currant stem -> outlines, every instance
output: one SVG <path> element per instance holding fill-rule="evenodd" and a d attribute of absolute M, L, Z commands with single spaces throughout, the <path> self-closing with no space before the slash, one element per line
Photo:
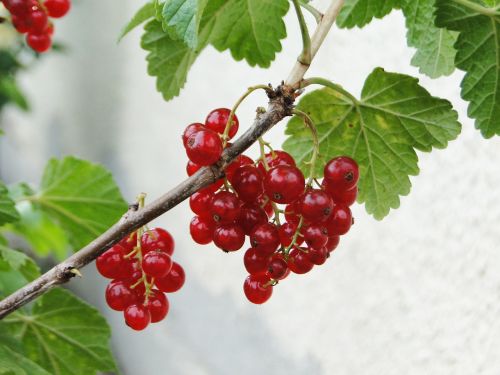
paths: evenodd
<path fill-rule="evenodd" d="M 300 6 L 302 7 L 314 16 L 315 19 L 318 24 L 321 22 L 323 15 L 320 11 L 305 1 L 304 0 L 300 0 Z"/>
<path fill-rule="evenodd" d="M 286 247 L 285 252 L 284 250 L 285 255 L 288 255 L 290 251 L 295 245 L 297 241 L 299 235 L 303 225 L 304 220 L 302 215 L 301 214 L 300 219 L 298 225 L 293 237 L 292 236 L 292 241 L 290 245 Z"/>
<path fill-rule="evenodd" d="M 351 94 L 339 85 L 332 82 L 326 79 L 319 77 L 308 78 L 303 80 L 299 82 L 298 87 L 300 89 L 307 87 L 307 86 L 315 84 L 327 87 L 337 92 L 351 100 L 354 105 L 359 105 L 359 101 Z"/>
<path fill-rule="evenodd" d="M 228 120 L 226 124 L 224 132 L 222 136 L 223 142 L 223 147 L 225 147 L 229 138 L 229 134 L 233 119 L 236 111 L 243 101 L 252 93 L 257 90 L 262 89 L 268 93 L 273 91 L 269 86 L 265 85 L 257 85 L 248 88 L 246 92 L 240 97 L 231 110 Z"/>
<path fill-rule="evenodd" d="M 269 169 L 269 165 L 267 162 L 265 155 L 265 148 L 264 148 L 267 142 L 264 141 L 262 137 L 259 137 L 258 140 L 260 148 L 260 156 L 264 166 L 265 170 L 268 171 Z M 281 225 L 279 214 L 279 209 L 275 203 L 271 201 L 271 202 L 275 216 L 276 223 L 277 225 Z"/>
<path fill-rule="evenodd" d="M 308 29 L 307 24 L 303 15 L 299 0 L 292 0 L 298 19 L 300 27 L 302 37 L 303 49 L 301 54 L 298 59 L 299 62 L 305 65 L 310 65 L 312 60 L 311 45 L 311 40 Z"/>
<path fill-rule="evenodd" d="M 312 120 L 306 113 L 296 109 L 293 109 L 292 113 L 302 118 L 306 126 L 311 132 L 312 137 L 313 141 L 313 147 L 312 156 L 310 162 L 309 161 L 310 167 L 310 171 L 308 180 L 307 185 L 311 187 L 314 180 L 316 163 L 319 153 L 319 143 L 317 130 Z"/>

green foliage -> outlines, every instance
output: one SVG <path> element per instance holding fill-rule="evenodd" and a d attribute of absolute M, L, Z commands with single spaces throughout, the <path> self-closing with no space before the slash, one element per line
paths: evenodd
<path fill-rule="evenodd" d="M 149 19 L 155 16 L 156 12 L 155 5 L 153 2 L 148 2 L 142 7 L 141 7 L 129 22 L 123 29 L 119 36 L 119 41 L 124 37 L 131 31 Z"/>
<path fill-rule="evenodd" d="M 19 220 L 20 216 L 18 211 L 16 210 L 14 201 L 13 201 L 8 194 L 8 191 L 5 185 L 0 181 L 0 226 L 6 223 L 13 222 Z"/>
<path fill-rule="evenodd" d="M 24 350 L 23 363 L 30 361 L 34 362 L 53 375 L 68 375 L 95 374 L 99 371 L 116 371 L 116 366 L 109 349 L 110 329 L 103 317 L 93 308 L 63 289 L 56 289 L 49 292 L 36 301 L 32 311 L 19 310 L 3 320 L 0 324 L 0 332 L 15 338 L 21 342 Z"/>
<path fill-rule="evenodd" d="M 18 346 L 13 346 L 10 341 L 8 346 L 2 342 L 0 345 L 0 375 L 51 375 L 50 373 L 28 358 Z M 1 335 L 0 339 L 2 339 Z"/>
<path fill-rule="evenodd" d="M 420 72 L 434 78 L 451 74 L 455 68 L 454 62 L 456 51 L 453 45 L 457 38 L 457 33 L 443 28 L 439 28 L 434 25 L 435 19 L 434 13 L 435 9 L 434 4 L 435 0 L 402 0 L 402 9 L 406 19 L 408 45 L 418 49 L 411 62 L 411 64 L 420 68 Z"/>
<path fill-rule="evenodd" d="M 337 20 L 337 24 L 341 27 L 351 28 L 356 26 L 358 27 L 362 27 L 370 22 L 374 18 L 381 18 L 390 13 L 394 8 L 398 8 L 400 0 L 346 0 L 344 5 L 339 14 Z"/>
<path fill-rule="evenodd" d="M 28 103 L 24 95 L 19 88 L 15 79 L 11 76 L 7 76 L 5 77 L 0 77 L 0 103 L 2 102 L 6 103 L 11 102 L 16 105 L 21 109 L 27 111 L 29 107 Z"/>
<path fill-rule="evenodd" d="M 358 201 L 366 203 L 366 210 L 376 218 L 381 219 L 388 214 L 390 209 L 399 207 L 400 201 L 399 196 L 408 194 L 411 187 L 409 176 L 418 174 L 418 158 L 415 150 L 429 151 L 433 148 L 443 148 L 447 146 L 447 142 L 456 138 L 460 131 L 457 115 L 448 101 L 431 96 L 425 89 L 418 85 L 418 80 L 409 76 L 386 72 L 378 67 L 368 77 L 362 91 L 361 100 L 357 101 L 330 88 L 315 91 L 303 97 L 297 108 L 310 114 L 319 131 L 320 149 L 320 161 L 315 175 L 322 176 L 321 165 L 331 158 L 341 155 L 349 155 L 359 162 L 361 176 L 359 184 L 360 191 Z M 307 172 L 309 166 L 305 164 L 310 158 L 312 153 L 312 145 L 310 133 L 305 128 L 300 118 L 294 117 L 288 124 L 286 133 L 290 136 L 283 147 L 294 156 L 302 169 Z"/>
<path fill-rule="evenodd" d="M 288 0 L 231 0 L 227 1 L 215 0 L 207 1 L 172 1 L 166 2 L 162 12 L 163 21 L 154 19 L 146 24 L 141 46 L 147 51 L 148 73 L 157 78 L 157 88 L 167 101 L 178 95 L 186 82 L 189 69 L 203 49 L 210 43 L 221 52 L 228 49 L 236 60 L 244 59 L 252 66 L 269 67 L 275 56 L 281 49 L 281 40 L 287 35 L 283 19 L 289 8 Z M 166 32 L 162 26 L 168 27 Z"/>
<path fill-rule="evenodd" d="M 7 242 L 4 238 L 0 237 L 0 272 L 5 271 L 9 272 L 11 270 L 19 272 L 26 281 L 31 281 L 39 275 L 39 271 L 38 267 L 34 261 L 23 253 L 12 249 L 7 246 Z"/>
<path fill-rule="evenodd" d="M 461 84 L 462 89 L 461 94 L 463 99 L 469 101 L 468 115 L 476 120 L 476 126 L 486 138 L 496 135 L 500 135 L 500 6 L 500 0 L 481 1 L 477 0 L 470 0 L 464 3 L 450 0 L 437 0 L 436 5 L 438 9 L 436 22 L 439 26 L 460 32 L 458 39 L 455 46 L 458 51 L 456 56 L 455 63 L 458 68 L 465 70 L 466 74 Z"/>

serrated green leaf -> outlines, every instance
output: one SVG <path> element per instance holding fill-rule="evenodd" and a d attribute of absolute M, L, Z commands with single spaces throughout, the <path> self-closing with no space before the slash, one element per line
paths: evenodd
<path fill-rule="evenodd" d="M 3 375 L 11 374 L 16 375 L 51 375 L 51 374 L 34 362 L 25 356 L 21 351 L 17 351 L 11 346 L 4 345 L 0 344 L 0 374 Z"/>
<path fill-rule="evenodd" d="M 0 97 L 4 97 L 8 102 L 11 102 L 18 106 L 21 110 L 27 111 L 29 108 L 28 102 L 18 86 L 14 78 L 9 76 L 5 76 L 0 78 Z"/>
<path fill-rule="evenodd" d="M 494 0 L 487 2 L 483 2 L 476 0 L 470 0 L 466 2 L 449 0 L 437 0 L 436 25 L 460 32 L 456 45 L 457 52 L 455 63 L 458 68 L 464 70 L 466 74 L 461 84 L 462 89 L 461 94 L 462 98 L 470 102 L 468 109 L 468 115 L 476 120 L 475 125 L 481 132 L 484 137 L 489 138 L 495 135 L 500 135 L 500 4 L 500 0 Z"/>
<path fill-rule="evenodd" d="M 36 203 L 49 217 L 58 222 L 67 235 L 71 244 L 75 249 L 79 249 L 94 239 L 114 224 L 127 209 L 127 205 L 113 179 L 112 174 L 102 166 L 72 157 L 66 157 L 60 160 L 52 158 L 46 166 L 41 183 L 40 192 L 31 197 L 30 201 Z"/>
<path fill-rule="evenodd" d="M 402 0 L 402 9 L 406 19 L 408 45 L 418 49 L 411 62 L 411 64 L 420 68 L 420 72 L 427 75 L 432 78 L 436 78 L 445 75 L 450 75 L 455 69 L 454 61 L 456 53 L 454 46 L 458 33 L 443 28 L 439 28 L 434 25 L 435 0 Z"/>
<path fill-rule="evenodd" d="M 457 120 L 458 116 L 448 101 L 431 96 L 424 88 L 418 85 L 418 80 L 412 77 L 400 74 L 386 72 L 378 67 L 368 77 L 365 83 L 360 101 L 356 103 L 347 97 L 329 88 L 314 91 L 301 99 L 298 108 L 310 115 L 318 130 L 320 143 L 320 156 L 315 173 L 318 177 L 322 177 L 322 166 L 333 157 L 344 155 L 353 157 L 360 164 L 359 203 L 365 203 L 367 212 L 380 220 L 389 213 L 390 209 L 399 207 L 400 201 L 399 196 L 408 194 L 411 187 L 409 176 L 418 174 L 418 158 L 415 150 L 429 151 L 433 148 L 443 148 L 447 146 L 447 142 L 456 138 L 461 128 Z M 302 169 L 306 172 L 310 167 L 305 163 L 310 160 L 312 152 L 312 143 L 310 133 L 304 127 L 301 119 L 294 117 L 288 122 L 286 133 L 290 135 L 283 147 L 293 155 Z"/>
<path fill-rule="evenodd" d="M 12 270 L 19 272 L 27 281 L 31 281 L 40 275 L 40 272 L 38 267 L 34 261 L 22 252 L 12 249 L 8 247 L 6 242 L 0 239 L 0 272 Z"/>
<path fill-rule="evenodd" d="M 198 44 L 198 32 L 203 12 L 208 0 L 171 0 L 166 2 L 163 8 L 162 15 L 164 29 L 169 28 L 173 28 L 179 39 L 181 39 L 189 48 L 194 49 Z"/>
<path fill-rule="evenodd" d="M 155 17 L 156 11 L 154 2 L 148 2 L 141 7 L 121 32 L 119 36 L 118 41 L 120 41 L 131 31 L 149 19 Z"/>
<path fill-rule="evenodd" d="M 93 308 L 63 289 L 54 289 L 37 300 L 31 312 L 18 311 L 3 320 L 0 324 L 1 329 L 17 337 L 21 340 L 27 357 L 54 375 L 68 375 L 95 374 L 99 371 L 115 371 L 116 367 L 109 348 L 110 330 L 104 318 Z"/>
<path fill-rule="evenodd" d="M 15 202 L 11 198 L 7 189 L 5 185 L 0 181 L 0 226 L 10 222 L 14 222 L 20 219 L 19 214 L 15 207 Z"/>
<path fill-rule="evenodd" d="M 345 28 L 362 27 L 370 22 L 374 18 L 381 18 L 390 13 L 394 9 L 399 7 L 399 0 L 346 0 L 344 5 L 337 18 L 337 26 Z"/>

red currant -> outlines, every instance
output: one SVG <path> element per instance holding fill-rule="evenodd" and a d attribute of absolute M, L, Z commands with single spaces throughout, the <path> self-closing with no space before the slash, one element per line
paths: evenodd
<path fill-rule="evenodd" d="M 246 279 L 244 283 L 244 291 L 245 295 L 249 301 L 255 304 L 261 304 L 266 302 L 271 296 L 273 291 L 273 287 L 269 281 L 269 277 L 263 274 L 258 274 L 254 275 L 249 275 Z"/>
<path fill-rule="evenodd" d="M 340 236 L 336 235 L 337 236 L 332 236 L 328 238 L 328 241 L 325 247 L 329 253 L 333 251 L 337 248 L 338 245 L 340 240 Z"/>
<path fill-rule="evenodd" d="M 279 165 L 297 166 L 296 165 L 295 161 L 291 155 L 284 151 L 278 150 L 274 150 L 274 151 L 266 154 L 265 159 L 269 168 L 270 169 Z M 266 169 L 261 159 L 258 164 L 258 167 L 262 174 L 266 174 Z"/>
<path fill-rule="evenodd" d="M 288 263 L 288 267 L 289 267 L 291 271 L 297 274 L 304 274 L 312 270 L 314 265 L 308 258 L 306 253 L 302 251 L 295 247 L 290 253 L 290 259 Z"/>
<path fill-rule="evenodd" d="M 324 170 L 324 177 L 332 187 L 336 189 L 347 190 L 353 188 L 357 184 L 359 177 L 359 169 L 357 163 L 352 159 L 343 155 L 342 157 L 338 157 L 331 160 L 325 165 Z"/>
<path fill-rule="evenodd" d="M 314 222 L 318 222 L 326 220 L 330 216 L 333 209 L 333 202 L 329 194 L 322 190 L 316 189 L 310 189 L 305 193 L 301 199 L 300 211 L 305 219 Z"/>
<path fill-rule="evenodd" d="M 128 252 L 132 251 L 137 245 L 137 232 L 133 232 L 132 234 L 125 237 L 121 240 L 120 239 L 119 245 L 120 245 Z"/>
<path fill-rule="evenodd" d="M 145 254 L 142 263 L 142 267 L 145 274 L 157 278 L 161 278 L 166 276 L 170 271 L 172 267 L 172 261 L 169 255 L 165 253 L 160 250 L 154 250 Z"/>
<path fill-rule="evenodd" d="M 44 4 L 47 10 L 50 17 L 54 18 L 58 18 L 62 17 L 67 14 L 70 9 L 71 5 L 70 0 L 46 0 Z"/>
<path fill-rule="evenodd" d="M 168 275 L 163 278 L 155 279 L 155 284 L 159 290 L 166 293 L 170 293 L 178 291 L 183 285 L 185 281 L 185 273 L 182 267 L 178 263 L 174 262 L 173 263 L 172 267 Z"/>
<path fill-rule="evenodd" d="M 96 260 L 96 266 L 99 273 L 103 276 L 110 279 L 117 279 L 126 278 L 130 276 L 132 272 L 132 262 L 125 258 L 127 252 L 122 246 L 118 245 L 114 245 L 114 246 L 99 256 Z"/>
<path fill-rule="evenodd" d="M 267 223 L 268 217 L 265 211 L 257 204 L 246 203 L 241 207 L 239 216 L 237 220 L 237 224 L 241 227 L 246 235 L 250 235 L 251 232 L 254 227 L 261 224 Z"/>
<path fill-rule="evenodd" d="M 200 123 L 193 123 L 189 125 L 188 125 L 185 130 L 182 136 L 183 144 L 185 148 L 187 146 L 187 142 L 190 136 L 200 131 L 205 130 L 205 127 Z"/>
<path fill-rule="evenodd" d="M 318 249 L 324 247 L 328 240 L 328 232 L 326 228 L 320 225 L 315 224 L 311 224 L 302 228 L 302 232 L 305 241 L 310 247 Z"/>
<path fill-rule="evenodd" d="M 226 108 L 220 108 L 214 110 L 210 112 L 205 121 L 205 126 L 210 129 L 222 135 L 228 122 L 231 110 Z M 233 114 L 231 126 L 228 135 L 231 140 L 237 132 L 239 127 L 239 122 L 237 117 Z"/>
<path fill-rule="evenodd" d="M 225 173 L 227 179 L 231 182 L 235 171 L 240 167 L 246 165 L 253 165 L 253 160 L 249 157 L 245 155 L 239 155 L 239 156 L 235 158 L 233 162 L 226 168 Z"/>
<path fill-rule="evenodd" d="M 290 203 L 297 199 L 304 191 L 305 180 L 301 171 L 297 168 L 292 166 L 280 165 L 269 170 L 264 179 L 264 185 L 266 193 L 272 201 L 282 204 Z"/>
<path fill-rule="evenodd" d="M 270 255 L 277 249 L 280 244 L 280 240 L 277 228 L 274 224 L 268 223 L 264 223 L 253 228 L 250 234 L 250 240 L 252 247 L 257 248 L 261 254 L 265 254 Z"/>
<path fill-rule="evenodd" d="M 191 176 L 199 170 L 202 166 L 192 162 L 193 161 L 189 160 L 186 166 L 186 171 L 188 176 Z"/>
<path fill-rule="evenodd" d="M 289 222 L 287 222 L 283 224 L 278 228 L 278 232 L 281 244 L 283 247 L 287 247 L 291 244 L 298 227 L 297 223 Z M 299 235 L 297 235 L 295 244 L 300 245 L 303 241 L 303 237 Z"/>
<path fill-rule="evenodd" d="M 210 214 L 210 209 L 212 200 L 214 195 L 210 191 L 204 190 L 199 191 L 190 196 L 189 202 L 191 210 L 197 215 L 206 216 Z"/>
<path fill-rule="evenodd" d="M 341 235 L 346 234 L 349 230 L 352 224 L 352 214 L 350 208 L 345 206 L 339 205 L 335 205 L 331 216 L 325 224 L 328 231 L 329 236 Z"/>
<path fill-rule="evenodd" d="M 230 181 L 233 187 L 237 193 L 240 199 L 246 202 L 255 202 L 258 197 L 262 195 L 263 191 L 263 178 L 261 174 L 257 168 L 252 165 L 246 165 L 238 168 L 234 173 Z"/>
<path fill-rule="evenodd" d="M 235 224 L 221 224 L 216 227 L 213 236 L 213 240 L 215 245 L 221 249 L 226 252 L 235 251 L 239 250 L 243 246 L 245 239 L 245 235 L 242 228 Z"/>
<path fill-rule="evenodd" d="M 238 217 L 240 213 L 240 207 L 241 203 L 237 196 L 233 193 L 225 191 L 221 191 L 214 196 L 212 200 L 210 208 L 210 212 L 215 222 L 228 223 L 235 221 Z"/>
<path fill-rule="evenodd" d="M 215 227 L 215 223 L 213 221 L 210 217 L 204 217 L 196 216 L 191 220 L 190 227 L 190 232 L 191 236 L 196 243 L 204 245 L 212 242 L 213 235 Z"/>
<path fill-rule="evenodd" d="M 130 287 L 126 282 L 119 280 L 115 280 L 107 285 L 105 295 L 106 301 L 110 308 L 114 310 L 121 311 L 125 310 L 129 306 L 137 302 L 137 295 Z"/>
<path fill-rule="evenodd" d="M 168 313 L 169 309 L 169 304 L 168 300 L 166 296 L 163 292 L 153 289 L 151 295 L 149 295 L 148 300 L 146 306 L 150 313 L 151 317 L 151 323 L 155 323 L 160 321 L 164 319 Z"/>
<path fill-rule="evenodd" d="M 325 246 L 321 248 L 317 248 L 317 249 L 313 248 L 309 248 L 308 251 L 307 255 L 309 260 L 310 261 L 315 265 L 321 265 L 325 263 L 329 255 L 329 253 Z"/>
<path fill-rule="evenodd" d="M 145 329 L 151 321 L 151 316 L 149 310 L 143 305 L 137 304 L 133 304 L 128 307 L 124 312 L 124 316 L 126 324 L 131 328 L 138 331 Z"/>
<path fill-rule="evenodd" d="M 30 25 L 31 25 L 30 29 L 30 33 L 36 34 L 39 35 L 44 32 L 44 31 L 47 27 L 48 23 L 48 18 L 47 14 L 44 10 L 40 9 L 37 9 L 32 11 L 29 17 Z"/>
<path fill-rule="evenodd" d="M 261 254 L 254 248 L 250 248 L 245 252 L 244 257 L 244 264 L 245 268 L 249 274 L 257 274 L 265 272 L 268 262 L 268 257 Z"/>
<path fill-rule="evenodd" d="M 172 255 L 174 251 L 175 243 L 173 238 L 169 232 L 164 229 L 160 228 L 154 228 L 144 233 L 141 238 L 141 242 L 143 253 L 155 250 L 159 250 L 168 254 L 168 255 Z"/>
<path fill-rule="evenodd" d="M 289 274 L 289 270 L 288 265 L 284 258 L 282 254 L 274 254 L 270 259 L 267 265 L 267 275 L 271 278 L 277 280 L 281 280 L 285 278 Z"/>
<path fill-rule="evenodd" d="M 51 46 L 52 42 L 50 36 L 46 34 L 36 34 L 28 33 L 26 39 L 28 45 L 35 51 L 41 53 L 47 51 Z"/>
<path fill-rule="evenodd" d="M 212 165 L 220 159 L 222 152 L 222 142 L 218 134 L 210 130 L 202 130 L 191 135 L 188 139 L 186 145 L 186 153 L 191 161 L 201 166 L 205 166 Z"/>

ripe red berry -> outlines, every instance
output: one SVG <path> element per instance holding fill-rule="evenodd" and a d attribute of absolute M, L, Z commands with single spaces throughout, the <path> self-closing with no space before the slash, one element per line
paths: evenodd
<path fill-rule="evenodd" d="M 274 150 L 274 151 L 266 154 L 265 159 L 268 165 L 269 169 L 281 165 L 296 166 L 295 161 L 291 155 L 284 151 L 280 150 Z M 262 174 L 266 173 L 264 164 L 261 159 L 258 164 L 258 167 Z"/>
<path fill-rule="evenodd" d="M 154 228 L 144 233 L 141 238 L 142 251 L 145 253 L 155 250 L 159 250 L 168 254 L 168 255 L 172 255 L 174 251 L 175 244 L 174 240 L 172 236 L 169 232 L 164 229 L 160 228 Z"/>
<path fill-rule="evenodd" d="M 261 254 L 265 254 L 270 255 L 277 249 L 280 244 L 279 234 L 277 228 L 274 224 L 270 223 L 264 223 L 253 228 L 250 234 L 250 240 L 252 247 L 257 248 Z"/>
<path fill-rule="evenodd" d="M 357 163 L 352 159 L 343 155 L 342 157 L 338 157 L 331 160 L 325 165 L 324 170 L 324 178 L 327 179 L 329 184 L 331 184 L 332 188 L 346 190 L 353 188 L 357 184 L 359 177 L 359 169 Z"/>
<path fill-rule="evenodd" d="M 158 290 L 153 289 L 151 296 L 150 294 L 147 301 L 146 306 L 150 313 L 151 317 L 151 323 L 155 323 L 160 321 L 164 319 L 168 313 L 169 309 L 169 303 L 167 298 L 165 294 Z"/>
<path fill-rule="evenodd" d="M 186 171 L 188 176 L 190 176 L 197 172 L 202 166 L 192 162 L 193 161 L 189 160 L 186 166 Z"/>
<path fill-rule="evenodd" d="M 291 271 L 297 274 L 304 274 L 310 271 L 315 266 L 308 258 L 306 253 L 296 248 L 290 252 L 290 256 L 289 260 L 288 265 Z"/>
<path fill-rule="evenodd" d="M 30 31 L 30 26 L 26 19 L 19 16 L 13 15 L 12 16 L 12 23 L 14 27 L 18 32 L 22 34 L 26 33 Z"/>
<path fill-rule="evenodd" d="M 29 18 L 30 28 L 30 33 L 36 34 L 38 35 L 43 33 L 47 27 L 48 25 L 48 18 L 47 13 L 43 10 L 38 8 L 38 9 L 33 10 L 30 14 Z"/>
<path fill-rule="evenodd" d="M 306 226 L 302 228 L 302 232 L 305 241 L 310 247 L 318 249 L 324 247 L 328 240 L 328 233 L 327 228 L 320 225 L 315 224 L 311 224 Z"/>
<path fill-rule="evenodd" d="M 137 302 L 137 295 L 130 287 L 126 282 L 119 280 L 114 280 L 108 284 L 105 294 L 105 298 L 107 303 L 111 309 L 119 311 L 123 311 L 129 306 Z"/>
<path fill-rule="evenodd" d="M 196 243 L 204 245 L 212 242 L 215 225 L 214 221 L 209 217 L 200 216 L 196 216 L 191 220 L 190 227 L 190 232 L 191 236 Z"/>
<path fill-rule="evenodd" d="M 44 4 L 47 10 L 50 17 L 54 18 L 58 18 L 62 17 L 66 15 L 70 9 L 71 5 L 70 0 L 46 0 Z"/>
<path fill-rule="evenodd" d="M 358 188 L 359 187 L 355 186 L 349 190 L 331 189 L 331 188 L 327 190 L 335 204 L 347 206 L 351 206 L 356 200 L 358 192 Z M 328 186 L 331 185 L 327 183 L 324 185 Z"/>
<path fill-rule="evenodd" d="M 239 216 L 236 222 L 243 230 L 246 235 L 250 235 L 251 232 L 254 227 L 261 224 L 267 223 L 268 217 L 265 211 L 257 204 L 250 203 L 246 203 L 241 207 Z"/>
<path fill-rule="evenodd" d="M 127 251 L 123 247 L 119 245 L 114 245 L 114 246 L 99 256 L 96 260 L 96 267 L 99 273 L 103 276 L 110 279 L 118 279 L 125 278 L 129 277 L 132 273 L 132 262 L 124 257 L 127 255 Z"/>
<path fill-rule="evenodd" d="M 259 196 L 263 195 L 263 178 L 261 174 L 257 168 L 252 165 L 245 165 L 238 168 L 234 173 L 230 181 L 233 187 L 237 193 L 240 199 L 246 202 L 255 202 Z"/>
<path fill-rule="evenodd" d="M 283 247 L 287 247 L 291 244 L 298 227 L 297 223 L 289 222 L 287 222 L 283 224 L 278 228 L 278 232 L 281 244 Z M 297 235 L 295 245 L 299 245 L 303 242 L 303 238 L 301 235 Z"/>
<path fill-rule="evenodd" d="M 157 278 L 161 278 L 166 276 L 170 272 L 173 263 L 169 255 L 165 253 L 160 250 L 154 250 L 145 254 L 142 263 L 142 267 L 145 274 Z"/>
<path fill-rule="evenodd" d="M 336 235 L 328 238 L 328 241 L 325 247 L 329 253 L 330 253 L 336 249 L 338 245 L 340 240 L 340 236 Z"/>
<path fill-rule="evenodd" d="M 245 155 L 239 155 L 239 156 L 235 158 L 233 162 L 226 168 L 225 173 L 227 179 L 231 182 L 235 171 L 240 167 L 246 165 L 253 165 L 253 160 L 249 157 Z"/>
<path fill-rule="evenodd" d="M 272 218 L 274 214 L 274 211 L 271 200 L 264 194 L 258 198 L 257 201 L 260 207 L 264 209 L 268 217 L 268 218 Z"/>
<path fill-rule="evenodd" d="M 250 275 L 245 279 L 244 286 L 244 291 L 245 295 L 249 301 L 255 304 L 261 304 L 266 302 L 271 297 L 273 290 L 273 286 L 269 282 L 269 277 L 263 274 L 258 274 L 254 275 Z"/>
<path fill-rule="evenodd" d="M 174 262 L 173 263 L 172 267 L 168 275 L 163 278 L 155 279 L 155 284 L 159 290 L 166 293 L 170 293 L 178 291 L 183 285 L 185 281 L 185 273 L 182 267 L 178 263 Z"/>
<path fill-rule="evenodd" d="M 322 190 L 318 189 L 310 189 L 303 195 L 300 201 L 300 211 L 304 218 L 312 222 L 320 222 L 326 220 L 330 216 L 333 209 L 333 202 L 329 194 Z"/>
<path fill-rule="evenodd" d="M 124 316 L 126 324 L 131 328 L 138 331 L 145 329 L 151 321 L 151 316 L 149 311 L 144 305 L 140 304 L 133 304 L 128 307 L 124 312 Z"/>
<path fill-rule="evenodd" d="M 328 232 L 329 236 L 333 236 L 346 234 L 349 230 L 352 224 L 352 214 L 350 208 L 345 206 L 339 205 L 335 205 L 331 215 L 325 224 Z"/>
<path fill-rule="evenodd" d="M 241 203 L 237 196 L 233 193 L 225 191 L 221 191 L 213 197 L 210 208 L 210 212 L 215 222 L 225 223 L 229 223 L 235 221 L 238 217 L 240 213 L 240 207 Z"/>
<path fill-rule="evenodd" d="M 277 203 L 284 204 L 290 203 L 297 199 L 304 191 L 305 180 L 301 171 L 297 167 L 280 165 L 269 170 L 264 179 L 264 186 L 266 194 L 273 201 Z"/>
<path fill-rule="evenodd" d="M 51 46 L 52 42 L 50 36 L 46 34 L 38 34 L 28 33 L 26 39 L 28 45 L 35 51 L 41 53 L 47 51 Z"/>
<path fill-rule="evenodd" d="M 300 200 L 295 201 L 289 204 L 285 207 L 285 218 L 288 222 L 296 224 L 298 224 L 300 220 Z"/>
<path fill-rule="evenodd" d="M 212 200 L 214 195 L 210 191 L 204 190 L 199 191 L 190 196 L 189 202 L 191 210 L 197 215 L 206 216 L 210 214 L 210 209 Z"/>
<path fill-rule="evenodd" d="M 310 261 L 315 265 L 321 265 L 325 263 L 329 255 L 329 254 L 328 250 L 324 247 L 320 248 L 316 248 L 318 249 L 313 248 L 309 248 L 308 251 L 307 255 L 309 260 Z"/>
<path fill-rule="evenodd" d="M 24 0 L 7 0 L 9 1 L 4 1 L 4 4 L 11 14 L 17 16 L 25 18 L 29 15 L 30 9 L 30 3 Z"/>
<path fill-rule="evenodd" d="M 223 134 L 228 121 L 231 110 L 226 108 L 219 108 L 210 112 L 205 121 L 205 126 L 210 129 L 220 134 Z M 239 127 L 239 122 L 237 117 L 233 114 L 232 123 L 228 135 L 231 140 L 237 132 Z"/>
<path fill-rule="evenodd" d="M 187 144 L 187 142 L 190 136 L 202 130 L 206 130 L 202 123 L 193 123 L 189 125 L 188 125 L 185 130 L 182 136 L 183 144 L 185 148 Z"/>
<path fill-rule="evenodd" d="M 213 234 L 213 240 L 215 245 L 224 251 L 228 252 L 232 251 L 236 251 L 240 249 L 243 245 L 245 240 L 245 235 L 242 228 L 235 224 L 219 224 L 216 228 Z"/>
<path fill-rule="evenodd" d="M 259 253 L 257 249 L 253 248 L 249 248 L 244 255 L 244 264 L 245 268 L 249 274 L 257 274 L 265 272 L 267 267 L 268 261 L 269 258 Z"/>
<path fill-rule="evenodd" d="M 186 142 L 186 152 L 189 159 L 193 162 L 201 166 L 205 166 L 212 165 L 220 159 L 222 152 L 222 142 L 218 134 L 210 130 L 202 130 L 191 135 Z"/>
<path fill-rule="evenodd" d="M 281 280 L 285 278 L 289 274 L 289 270 L 288 265 L 284 258 L 282 254 L 274 254 L 270 259 L 267 265 L 267 275 L 271 278 L 277 280 Z"/>

